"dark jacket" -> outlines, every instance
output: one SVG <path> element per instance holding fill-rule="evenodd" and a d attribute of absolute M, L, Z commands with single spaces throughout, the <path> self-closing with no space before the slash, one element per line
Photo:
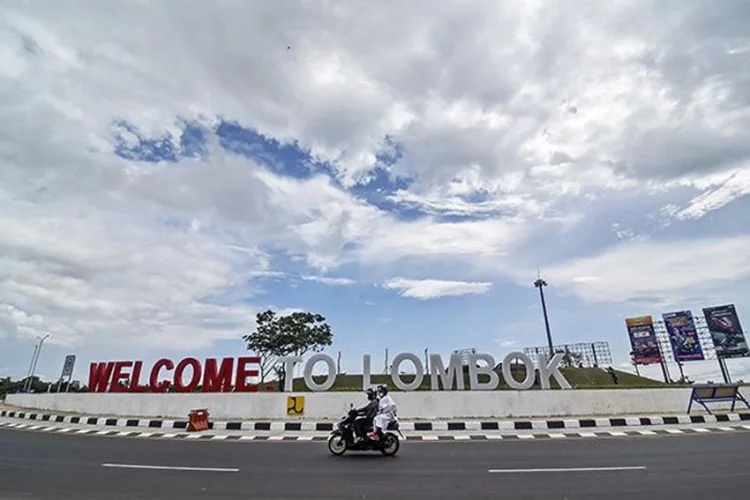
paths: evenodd
<path fill-rule="evenodd" d="M 379 402 L 377 398 L 368 402 L 368 404 L 361 408 L 357 409 L 357 413 L 364 416 L 369 419 L 373 419 L 376 414 L 377 414 L 379 406 Z"/>

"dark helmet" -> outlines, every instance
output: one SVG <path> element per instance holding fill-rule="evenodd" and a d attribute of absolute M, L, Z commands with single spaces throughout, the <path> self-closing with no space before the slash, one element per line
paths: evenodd
<path fill-rule="evenodd" d="M 377 395 L 376 391 L 372 388 L 367 388 L 365 392 L 366 392 L 367 398 L 368 400 L 372 400 L 376 398 L 378 396 Z"/>
<path fill-rule="evenodd" d="M 385 396 L 388 392 L 386 385 L 382 384 L 381 384 L 377 386 L 377 390 L 379 394 L 381 397 Z"/>

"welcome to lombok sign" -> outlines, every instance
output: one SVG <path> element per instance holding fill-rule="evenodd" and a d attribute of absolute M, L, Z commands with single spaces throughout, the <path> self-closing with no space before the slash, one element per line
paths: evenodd
<path fill-rule="evenodd" d="M 89 387 L 90 392 L 149 392 L 164 393 L 173 385 L 176 392 L 194 392 L 200 386 L 203 392 L 230 392 L 234 386 L 234 392 L 258 392 L 258 384 L 248 381 L 258 377 L 260 357 L 223 358 L 220 363 L 216 358 L 207 358 L 203 364 L 196 358 L 188 357 L 175 364 L 171 359 L 161 359 L 154 363 L 146 378 L 142 361 L 95 362 L 90 364 Z M 431 390 L 465 390 L 463 371 L 465 356 L 453 354 L 446 369 L 440 354 L 430 355 L 427 373 L 419 355 L 405 352 L 397 355 L 393 360 L 390 371 L 393 384 L 401 391 L 416 391 L 429 375 Z M 558 368 L 564 354 L 558 353 L 545 365 L 535 366 L 529 357 L 520 352 L 511 352 L 503 359 L 501 372 L 503 379 L 511 389 L 528 390 L 533 386 L 537 378 L 542 389 L 550 389 L 550 379 L 554 378 L 562 389 L 571 389 L 570 385 Z M 315 354 L 306 360 L 303 372 L 305 383 L 312 392 L 329 391 L 336 381 L 336 365 L 333 358 L 325 354 Z M 469 390 L 495 390 L 500 382 L 500 376 L 494 369 L 496 363 L 492 355 L 484 353 L 468 354 Z M 367 353 L 363 358 L 363 389 L 371 386 L 371 356 Z M 293 373 L 295 366 L 304 362 L 302 357 L 288 356 L 278 359 L 284 365 L 285 373 Z M 511 369 L 511 363 L 518 359 L 525 367 L 526 377 L 521 381 L 514 379 Z M 413 365 L 413 380 L 406 382 L 400 373 L 401 365 L 408 361 Z M 318 384 L 313 377 L 313 371 L 319 362 L 326 366 L 325 380 Z M 292 377 L 286 377 L 284 392 L 292 392 Z M 480 375 L 484 375 L 488 380 L 480 382 Z"/>

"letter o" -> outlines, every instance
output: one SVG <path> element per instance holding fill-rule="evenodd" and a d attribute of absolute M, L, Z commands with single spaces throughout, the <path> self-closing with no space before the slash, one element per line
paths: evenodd
<path fill-rule="evenodd" d="M 533 386 L 535 377 L 535 368 L 530 358 L 521 352 L 512 352 L 505 357 L 502 363 L 502 372 L 505 381 L 511 389 L 522 390 L 528 390 Z M 526 377 L 523 382 L 518 382 L 513 378 L 511 370 L 511 362 L 515 359 L 520 359 L 525 366 L 526 370 Z"/>
<path fill-rule="evenodd" d="M 406 391 L 414 391 L 422 384 L 424 377 L 424 371 L 423 366 L 419 357 L 412 353 L 399 353 L 393 360 L 391 367 L 391 378 L 394 384 L 399 390 Z M 402 362 L 407 360 L 411 361 L 414 364 L 416 373 L 414 380 L 408 384 L 401 379 L 399 372 L 399 368 Z"/>
<path fill-rule="evenodd" d="M 196 358 L 186 358 L 181 360 L 175 369 L 174 378 L 174 384 L 177 392 L 191 392 L 195 390 L 200 383 L 202 372 L 201 364 Z M 183 372 L 188 365 L 192 366 L 193 372 L 190 382 L 186 385 L 183 384 Z"/>
<path fill-rule="evenodd" d="M 310 357 L 305 366 L 304 373 L 304 379 L 306 384 L 309 389 L 315 392 L 327 391 L 332 387 L 336 379 L 336 366 L 334 360 L 329 356 L 325 354 L 317 354 Z M 314 366 L 318 361 L 324 361 L 328 367 L 328 371 L 326 381 L 321 384 L 316 384 L 313 378 L 312 373 Z"/>

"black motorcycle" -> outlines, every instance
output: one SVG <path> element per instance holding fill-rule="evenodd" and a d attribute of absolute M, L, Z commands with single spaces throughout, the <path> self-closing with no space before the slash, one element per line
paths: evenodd
<path fill-rule="evenodd" d="M 399 425 L 396 417 L 388 424 L 387 428 L 381 435 L 380 440 L 373 440 L 365 435 L 362 440 L 356 441 L 355 438 L 354 423 L 358 416 L 357 411 L 351 408 L 347 416 L 343 417 L 332 432 L 328 439 L 328 449 L 333 455 L 340 456 L 349 450 L 354 451 L 379 451 L 386 456 L 392 456 L 396 454 L 400 447 L 399 435 L 405 438 L 399 429 Z"/>

